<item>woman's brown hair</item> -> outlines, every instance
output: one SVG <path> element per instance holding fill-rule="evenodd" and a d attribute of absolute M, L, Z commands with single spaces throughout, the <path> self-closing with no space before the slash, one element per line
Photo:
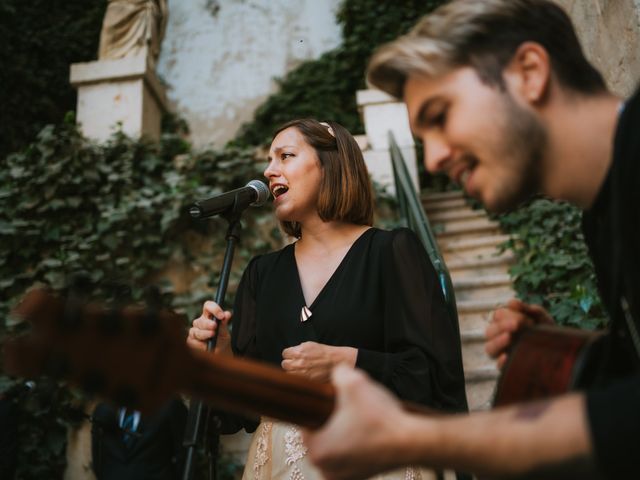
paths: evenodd
<path fill-rule="evenodd" d="M 342 221 L 362 225 L 373 225 L 373 205 L 374 199 L 372 186 L 360 147 L 350 133 L 337 122 L 320 122 L 314 119 L 298 119 L 286 123 L 277 128 L 273 136 L 274 139 L 280 132 L 292 127 L 297 129 L 303 136 L 307 144 L 315 149 L 322 171 L 322 176 L 317 207 L 319 217 L 324 221 Z M 298 222 L 282 221 L 281 225 L 286 233 L 297 238 L 301 237 L 301 227 Z"/>

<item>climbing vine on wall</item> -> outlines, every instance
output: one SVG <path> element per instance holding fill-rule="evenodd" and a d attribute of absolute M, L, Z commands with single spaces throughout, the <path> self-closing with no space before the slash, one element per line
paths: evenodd
<path fill-rule="evenodd" d="M 0 157 L 26 146 L 46 124 L 61 122 L 66 112 L 75 108 L 76 94 L 69 82 L 69 64 L 94 60 L 97 54 L 100 28 L 108 0 L 67 0 L 63 1 L 49 0 L 1 0 L 0 5 L 0 77 L 0 126 Z"/>
<path fill-rule="evenodd" d="M 503 247 L 512 249 L 517 260 L 510 270 L 518 297 L 527 302 L 544 305 L 558 324 L 592 329 L 604 326 L 608 320 L 597 290 L 594 268 L 587 251 L 580 225 L 581 215 L 580 210 L 564 202 L 537 199 L 511 213 L 498 217 L 503 229 L 511 234 L 511 238 Z"/>
<path fill-rule="evenodd" d="M 72 123 L 42 129 L 35 141 L 23 151 L 6 157 L 6 167 L 0 170 L 0 299 L 0 314 L 3 330 L 15 328 L 7 312 L 30 286 L 40 284 L 60 291 L 68 282 L 70 274 L 80 271 L 86 272 L 97 287 L 92 297 L 108 299 L 123 286 L 130 287 L 133 302 L 142 298 L 146 285 L 152 282 L 161 286 L 167 304 L 187 313 L 186 318 L 194 317 L 203 300 L 211 297 L 218 280 L 213 272 L 219 271 L 226 227 L 221 220 L 192 221 L 186 209 L 194 200 L 244 185 L 250 179 L 259 175 L 263 162 L 256 163 L 254 150 L 230 147 L 221 151 L 190 152 L 187 144 L 177 135 L 165 135 L 160 144 L 134 141 L 119 133 L 104 145 L 96 145 L 83 138 Z M 82 398 L 69 390 L 47 383 L 41 383 L 23 405 L 20 425 L 19 478 L 60 478 L 64 464 L 65 424 L 74 419 L 73 411 Z M 245 228 L 231 284 L 236 285 L 239 272 L 250 256 L 274 248 L 281 240 L 274 221 L 267 209 L 263 212 L 249 210 L 244 216 Z M 176 292 L 163 273 L 167 264 L 177 265 L 191 279 L 188 291 Z M 0 389 L 10 388 L 12 381 L 0 376 Z"/>

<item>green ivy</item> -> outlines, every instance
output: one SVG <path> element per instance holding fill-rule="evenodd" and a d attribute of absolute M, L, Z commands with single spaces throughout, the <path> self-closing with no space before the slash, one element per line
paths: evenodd
<path fill-rule="evenodd" d="M 0 147 L 0 157 L 25 147 L 46 124 L 61 122 L 65 113 L 75 108 L 76 94 L 69 82 L 69 69 L 71 63 L 94 60 L 97 56 L 100 28 L 108 0 L 1 0 L 0 5 L 0 77 Z"/>
<path fill-rule="evenodd" d="M 502 227 L 512 238 L 502 246 L 513 250 L 517 260 L 510 270 L 518 297 L 527 302 L 544 305 L 558 324 L 591 329 L 604 326 L 607 321 L 607 316 L 600 299 L 597 289 L 594 267 L 590 259 L 581 229 L 581 211 L 566 202 L 557 202 L 544 199 L 537 199 L 514 212 L 498 217 Z"/>
<path fill-rule="evenodd" d="M 160 144 L 135 141 L 119 133 L 104 145 L 96 145 L 83 138 L 72 123 L 58 126 L 46 126 L 25 150 L 8 156 L 0 170 L 0 299 L 0 316 L 3 331 L 15 328 L 7 314 L 28 288 L 35 284 L 47 285 L 58 291 L 65 287 L 71 274 L 80 271 L 87 272 L 97 288 L 94 296 L 109 299 L 121 285 L 131 286 L 133 300 L 142 298 L 146 284 L 160 283 L 166 304 L 186 313 L 187 318 L 195 317 L 203 300 L 212 297 L 218 281 L 216 273 L 221 265 L 226 224 L 222 219 L 195 221 L 188 216 L 188 206 L 195 200 L 238 187 L 259 175 L 263 165 L 256 162 L 254 150 L 231 147 L 221 151 L 190 152 L 186 143 L 177 135 L 165 135 Z M 63 470 L 66 427 L 78 396 L 73 391 L 55 386 L 37 389 L 21 407 L 19 478 L 60 478 Z M 275 221 L 267 208 L 250 210 L 242 217 L 245 226 L 230 287 L 231 292 L 238 281 L 239 273 L 250 256 L 272 249 L 282 241 Z M 167 264 L 178 265 L 191 272 L 190 288 L 185 292 L 174 292 L 170 281 L 163 273 Z M 3 388 L 12 383 L 5 377 L 0 377 Z"/>

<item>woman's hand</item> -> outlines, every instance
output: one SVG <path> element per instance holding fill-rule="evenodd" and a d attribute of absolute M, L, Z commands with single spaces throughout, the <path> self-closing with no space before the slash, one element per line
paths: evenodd
<path fill-rule="evenodd" d="M 304 342 L 296 346 L 284 349 L 282 353 L 283 359 L 281 363 L 283 369 L 288 372 L 305 376 L 310 379 L 322 381 L 329 381 L 332 369 L 339 364 L 346 364 L 351 367 L 354 367 L 357 359 L 357 349 L 350 347 L 340 347 L 327 345 L 314 342 Z"/>
<path fill-rule="evenodd" d="M 231 339 L 228 324 L 232 316 L 229 311 L 225 311 L 216 303 L 212 301 L 208 301 L 204 303 L 201 316 L 193 320 L 187 339 L 187 343 L 190 347 L 206 351 L 207 347 L 207 342 L 215 333 L 218 327 L 220 328 L 217 338 L 215 353 L 230 353 L 231 349 L 230 343 Z"/>
<path fill-rule="evenodd" d="M 555 324 L 554 320 L 544 308 L 538 305 L 527 304 L 517 299 L 512 299 L 504 306 L 494 311 L 491 322 L 488 326 L 485 333 L 485 350 L 488 355 L 496 360 L 498 368 L 502 368 L 506 362 L 508 350 L 511 347 L 514 335 L 523 327 L 539 324 Z"/>

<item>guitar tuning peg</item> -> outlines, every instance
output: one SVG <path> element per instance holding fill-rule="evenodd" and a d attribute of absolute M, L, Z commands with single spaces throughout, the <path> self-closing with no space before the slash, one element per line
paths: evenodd
<path fill-rule="evenodd" d="M 93 282 L 89 273 L 85 271 L 79 271 L 70 275 L 67 284 L 67 288 L 68 296 L 84 300 L 86 300 L 91 293 L 94 287 Z"/>
<path fill-rule="evenodd" d="M 159 311 L 163 308 L 162 294 L 157 286 L 153 285 L 145 288 L 143 295 L 143 297 L 147 307 L 146 313 L 141 317 L 139 327 L 140 334 L 144 336 L 153 335 L 159 331 L 160 323 L 158 316 Z"/>
<path fill-rule="evenodd" d="M 133 295 L 131 286 L 123 282 L 114 281 L 107 283 L 103 282 L 104 289 L 108 295 L 116 305 L 122 305 L 130 303 L 133 299 Z"/>
<path fill-rule="evenodd" d="M 150 285 L 145 288 L 143 294 L 143 298 L 146 305 L 148 309 L 153 310 L 158 310 L 162 308 L 163 304 L 162 295 L 159 288 L 154 285 Z"/>
<path fill-rule="evenodd" d="M 89 273 L 85 271 L 79 271 L 70 275 L 67 284 L 67 291 L 64 314 L 59 320 L 60 326 L 67 331 L 75 331 L 79 329 L 83 322 L 83 310 L 85 305 L 88 301 L 94 286 Z"/>

